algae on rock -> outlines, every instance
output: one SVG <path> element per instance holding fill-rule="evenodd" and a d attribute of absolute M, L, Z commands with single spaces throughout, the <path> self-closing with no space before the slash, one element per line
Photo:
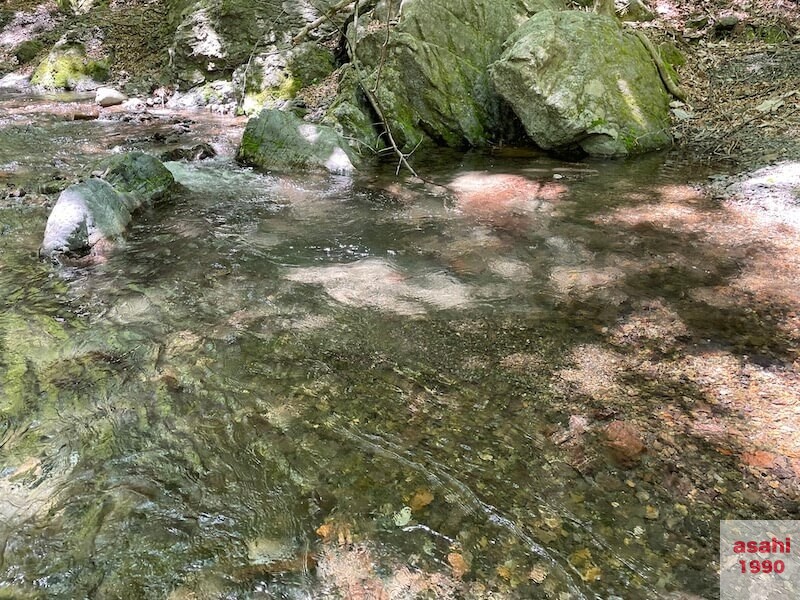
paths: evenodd
<path fill-rule="evenodd" d="M 390 14 L 382 21 L 373 13 L 363 16 L 350 32 L 351 42 L 363 71 L 363 85 L 371 89 L 389 128 L 401 149 L 411 152 L 422 140 L 453 147 L 481 146 L 495 140 L 512 138 L 519 133 L 513 130 L 514 119 L 492 87 L 486 69 L 501 53 L 503 42 L 527 18 L 543 8 L 564 8 L 562 0 L 413 0 L 406 3 L 387 37 L 386 29 Z"/>
<path fill-rule="evenodd" d="M 52 258 L 62 254 L 85 256 L 101 241 L 112 240 L 124 232 L 135 211 L 143 205 L 149 205 L 165 195 L 174 182 L 172 175 L 157 159 L 141 152 L 132 152 L 106 158 L 97 165 L 104 179 L 92 179 L 70 186 L 61 193 L 48 219 L 40 252 L 41 256 Z"/>
<path fill-rule="evenodd" d="M 98 88 L 98 83 L 108 78 L 108 66 L 105 60 L 94 60 L 87 57 L 84 47 L 80 44 L 70 43 L 54 47 L 48 55 L 39 64 L 34 71 L 31 81 L 32 85 L 47 89 L 82 90 Z"/>
<path fill-rule="evenodd" d="M 349 173 L 354 170 L 357 156 L 344 139 L 331 127 L 306 122 L 289 112 L 270 109 L 266 109 L 248 121 L 237 156 L 238 162 L 268 170 L 326 170 L 332 173 Z"/>
<path fill-rule="evenodd" d="M 671 145 L 669 110 L 669 98 L 651 56 L 635 35 L 625 32 L 615 20 L 601 15 L 575 11 L 544 11 L 533 17 L 509 38 L 501 58 L 489 67 L 492 80 L 499 93 L 511 104 L 532 140 L 543 149 L 567 150 L 579 148 L 591 156 L 622 156 L 655 150 Z"/>

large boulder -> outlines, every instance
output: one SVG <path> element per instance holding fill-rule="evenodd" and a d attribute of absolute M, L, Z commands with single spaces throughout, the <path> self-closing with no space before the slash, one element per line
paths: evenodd
<path fill-rule="evenodd" d="M 508 39 L 502 57 L 490 67 L 491 78 L 497 90 L 511 105 L 534 142 L 544 149 L 582 150 L 595 156 L 621 156 L 649 151 L 667 146 L 671 143 L 669 128 L 669 99 L 653 60 L 640 40 L 633 34 L 623 31 L 613 19 L 601 15 L 575 11 L 543 11 L 533 17 Z"/>
<path fill-rule="evenodd" d="M 73 258 L 89 255 L 100 242 L 112 240 L 122 234 L 132 219 L 133 213 L 143 205 L 148 205 L 165 196 L 174 182 L 173 175 L 156 159 L 139 151 L 111 157 L 100 162 L 95 172 L 102 178 L 93 178 L 81 183 L 70 186 L 61 193 L 48 219 L 39 256 L 56 259 L 60 254 Z"/>
<path fill-rule="evenodd" d="M 338 71 L 338 79 L 335 97 L 327 107 L 322 118 L 321 123 L 332 127 L 347 140 L 350 147 L 360 154 L 371 154 L 382 150 L 385 146 L 383 137 L 374 125 L 376 119 L 359 84 L 353 65 L 347 63 Z"/>
<path fill-rule="evenodd" d="M 99 86 L 99 82 L 108 78 L 108 66 L 105 60 L 95 60 L 87 57 L 84 47 L 77 43 L 65 43 L 56 45 L 35 69 L 31 79 L 31 85 L 44 89 L 85 90 L 95 89 Z"/>
<path fill-rule="evenodd" d="M 291 40 L 302 28 L 322 15 L 333 2 L 326 0 L 311 2 L 253 2 L 249 0 L 169 0 L 171 8 L 168 18 L 175 28 L 174 41 L 171 50 L 172 62 L 183 90 L 206 82 L 229 77 L 237 67 L 248 65 L 248 87 L 263 77 L 271 80 L 264 83 L 272 86 L 281 74 L 273 71 L 282 71 L 291 61 L 288 55 L 298 55 L 297 49 L 290 50 Z M 321 27 L 327 31 L 335 31 L 335 27 L 342 25 L 341 17 L 335 16 Z"/>
<path fill-rule="evenodd" d="M 236 159 L 241 163 L 267 170 L 289 171 L 300 170 L 326 170 L 333 173 L 347 174 L 353 171 L 357 156 L 350 148 L 344 138 L 331 127 L 309 123 L 304 121 L 292 113 L 273 109 L 265 109 L 257 116 L 250 119 L 247 123 Z"/>
<path fill-rule="evenodd" d="M 511 111 L 505 111 L 489 80 L 486 67 L 500 56 L 503 43 L 528 17 L 545 8 L 564 8 L 563 0 L 405 0 L 387 39 L 386 23 L 391 15 L 383 17 L 377 11 L 360 19 L 354 36 L 358 61 L 363 67 L 364 86 L 371 90 L 396 141 L 403 150 L 410 151 L 422 141 L 431 141 L 453 147 L 480 146 L 497 139 L 514 135 Z"/>

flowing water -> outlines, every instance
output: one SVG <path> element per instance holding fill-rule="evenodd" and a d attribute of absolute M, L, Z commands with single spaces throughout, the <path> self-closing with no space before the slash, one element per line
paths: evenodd
<path fill-rule="evenodd" d="M 663 155 L 634 161 L 566 163 L 531 154 L 473 153 L 424 160 L 424 182 L 380 165 L 355 178 L 255 173 L 222 158 L 194 163 L 167 163 L 182 187 L 168 202 L 144 213 L 105 263 L 81 269 L 54 266 L 35 259 L 53 193 L 4 201 L 0 221 L 0 598 L 636 598 L 717 596 L 718 519 L 791 514 L 797 507 L 757 494 L 730 453 L 678 426 L 671 430 L 658 409 L 670 404 L 688 413 L 701 394 L 691 381 L 648 379 L 623 367 L 610 380 L 605 366 L 635 352 L 619 335 L 632 312 L 672 315 L 668 331 L 638 335 L 651 360 L 681 355 L 681 343 L 779 361 L 787 352 L 780 339 L 732 309 L 714 317 L 698 290 L 714 289 L 738 273 L 741 258 L 704 241 L 701 234 L 630 217 L 641 205 L 681 207 L 723 219 L 723 212 L 686 185 L 704 174 Z M 6 117 L 0 117 L 0 175 L 33 191 L 60 173 L 73 173 L 116 146 L 153 148 L 181 119 L 72 121 L 63 117 L 66 104 L 5 97 Z M 604 432 L 611 422 L 634 422 L 647 451 L 615 447 Z M 207 117 L 193 128 L 221 144 L 236 132 Z"/>

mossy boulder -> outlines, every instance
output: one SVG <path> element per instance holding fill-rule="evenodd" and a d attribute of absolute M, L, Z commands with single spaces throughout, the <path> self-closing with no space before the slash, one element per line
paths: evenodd
<path fill-rule="evenodd" d="M 171 10 L 168 18 L 176 26 L 172 49 L 173 63 L 182 89 L 194 87 L 205 82 L 229 77 L 239 66 L 249 64 L 254 72 L 258 70 L 258 62 L 271 63 L 270 57 L 279 57 L 281 66 L 285 66 L 290 46 L 289 41 L 303 26 L 319 17 L 332 4 L 331 0 L 310 3 L 284 2 L 253 2 L 249 0 L 170 0 Z M 333 29 L 333 24 L 326 23 L 322 26 Z M 334 21 L 339 19 L 338 26 L 342 24 L 339 16 L 335 16 Z"/>
<path fill-rule="evenodd" d="M 409 151 L 425 140 L 453 147 L 481 146 L 495 140 L 514 137 L 514 122 L 493 89 L 486 70 L 489 64 L 499 58 L 503 43 L 528 17 L 545 8 L 564 8 L 563 0 L 408 0 L 397 17 L 397 24 L 390 30 L 388 39 L 384 20 L 374 12 L 360 19 L 356 33 L 351 29 L 350 38 L 356 37 L 356 51 L 363 70 L 364 85 L 372 89 L 394 138 L 403 150 Z"/>
<path fill-rule="evenodd" d="M 271 109 L 265 109 L 257 116 L 250 119 L 246 126 L 241 144 L 237 154 L 237 159 L 240 163 L 266 170 L 291 171 L 304 170 L 326 170 L 333 173 L 348 173 L 354 170 L 357 157 L 342 136 L 332 128 L 324 125 L 317 125 L 306 122 L 290 112 Z"/>
<path fill-rule="evenodd" d="M 621 29 L 615 20 L 601 15 L 575 11 L 544 11 L 534 16 L 510 37 L 500 58 L 489 69 L 495 88 L 509 103 L 519 117 L 531 139 L 542 148 L 557 150 L 581 150 L 594 156 L 622 156 L 655 150 L 671 144 L 668 97 L 654 63 L 645 47 L 636 36 Z"/>
<path fill-rule="evenodd" d="M 339 75 L 336 97 L 327 109 L 321 123 L 332 127 L 347 140 L 348 144 L 359 154 L 370 154 L 385 148 L 382 136 L 375 126 L 376 118 L 371 111 L 367 100 L 360 87 L 352 65 L 343 65 Z"/>
<path fill-rule="evenodd" d="M 32 85 L 46 89 L 81 90 L 94 89 L 98 86 L 98 82 L 108 79 L 108 63 L 104 60 L 94 60 L 87 57 L 84 47 L 79 44 L 66 44 L 53 48 L 50 52 L 39 64 L 33 74 L 31 81 Z"/>
<path fill-rule="evenodd" d="M 70 186 L 61 193 L 48 218 L 39 256 L 50 258 L 66 255 L 73 257 L 82 257 L 91 253 L 100 242 L 113 240 L 123 233 L 131 221 L 135 211 L 164 197 L 174 182 L 172 175 L 156 158 L 140 152 L 132 152 L 111 157 L 100 162 L 96 170 L 102 178 L 93 178 L 81 183 Z"/>
<path fill-rule="evenodd" d="M 287 66 L 292 75 L 302 87 L 316 84 L 330 75 L 335 69 L 335 61 L 333 53 L 329 49 L 312 42 L 304 42 L 293 49 L 287 60 Z"/>
<path fill-rule="evenodd" d="M 27 40 L 18 45 L 14 50 L 14 54 L 19 64 L 24 65 L 30 62 L 37 57 L 40 52 L 45 48 L 41 41 L 35 40 Z"/>

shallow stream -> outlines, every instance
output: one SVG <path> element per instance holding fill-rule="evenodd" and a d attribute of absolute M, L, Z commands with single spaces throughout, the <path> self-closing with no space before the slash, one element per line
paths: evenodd
<path fill-rule="evenodd" d="M 630 161 L 566 163 L 528 152 L 467 153 L 417 160 L 422 181 L 384 164 L 354 178 L 256 173 L 233 164 L 228 150 L 242 123 L 163 114 L 155 120 L 66 120 L 75 103 L 7 96 L 0 100 L 0 185 L 22 186 L 29 194 L 0 203 L 0 598 L 601 598 L 716 597 L 720 518 L 795 518 L 798 507 L 787 487 L 770 497 L 740 462 L 738 441 L 685 425 L 702 403 L 747 421 L 737 408 L 715 404 L 701 377 L 680 374 L 691 357 L 729 355 L 773 369 L 790 369 L 796 341 L 778 325 L 794 307 L 712 306 L 707 296 L 740 276 L 749 255 L 717 241 L 699 225 L 725 222 L 726 212 L 694 189 L 708 172 L 666 155 Z M 223 149 L 218 159 L 167 164 L 183 187 L 170 201 L 140 215 L 126 239 L 104 264 L 77 270 L 37 261 L 36 254 L 58 177 L 74 178 L 91 160 L 117 148 L 157 149 L 177 126 L 180 143 L 194 135 Z"/>

